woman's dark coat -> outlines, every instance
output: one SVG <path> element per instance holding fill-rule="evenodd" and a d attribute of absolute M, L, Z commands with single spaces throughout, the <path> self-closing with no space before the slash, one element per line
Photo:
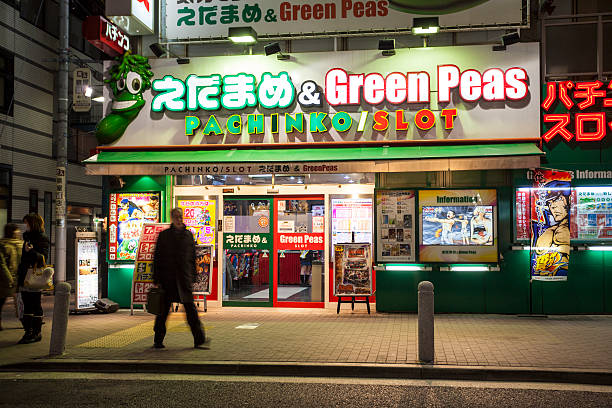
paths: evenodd
<path fill-rule="evenodd" d="M 164 289 L 167 301 L 186 303 L 193 302 L 193 285 L 196 276 L 195 259 L 195 245 L 192 233 L 184 227 L 177 228 L 172 224 L 169 229 L 160 232 L 155 249 L 153 275 L 154 283 L 160 285 Z"/>
<path fill-rule="evenodd" d="M 24 247 L 23 245 L 21 259 L 18 269 L 18 283 L 19 287 L 23 287 L 28 268 L 36 264 L 37 260 L 44 256 L 45 263 L 49 261 L 49 239 L 44 233 L 35 231 L 26 231 L 23 235 Z M 29 251 L 25 251 L 25 243 L 29 243 L 34 247 Z"/>

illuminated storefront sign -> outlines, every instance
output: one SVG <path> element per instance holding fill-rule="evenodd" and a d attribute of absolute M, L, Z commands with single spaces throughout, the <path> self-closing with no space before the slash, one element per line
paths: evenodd
<path fill-rule="evenodd" d="M 540 99 L 538 46 L 534 43 L 516 44 L 505 53 L 494 53 L 489 46 L 438 47 L 423 49 L 398 49 L 393 59 L 382 59 L 375 50 L 300 53 L 287 62 L 260 55 L 191 58 L 191 64 L 177 65 L 172 59 L 150 59 L 151 89 L 142 88 L 143 108 L 148 114 L 130 116 L 132 121 L 123 121 L 124 134 L 117 132 L 99 141 L 117 146 L 159 146 L 207 144 L 295 143 L 384 140 L 469 139 L 473 140 L 535 138 L 540 136 Z M 119 79 L 112 78 L 111 86 L 118 90 L 125 84 Z"/>
<path fill-rule="evenodd" d="M 124 33 L 118 26 L 101 16 L 88 16 L 83 23 L 82 32 L 85 39 L 102 51 L 111 56 L 117 56 L 122 54 L 126 51 L 130 50 L 130 40 L 128 35 Z"/>
<path fill-rule="evenodd" d="M 366 104 L 375 106 L 384 103 L 393 105 L 430 103 L 430 76 L 427 72 L 390 73 L 386 77 L 379 73 L 348 74 L 344 69 L 334 68 L 326 73 L 323 91 L 314 80 L 306 80 L 298 93 L 287 71 L 275 75 L 265 72 L 258 81 L 252 74 L 198 76 L 193 73 L 183 80 L 167 75 L 152 82 L 152 89 L 158 92 L 153 98 L 151 108 L 154 112 L 170 111 L 175 112 L 191 111 L 239 110 L 259 106 L 266 109 L 286 109 L 296 101 L 304 108 L 321 105 L 324 98 L 331 107 Z M 324 112 L 269 114 L 272 133 L 278 133 L 280 126 L 287 133 L 295 132 L 302 133 L 307 129 L 311 132 L 327 132 L 330 126 L 338 132 L 346 132 L 354 128 L 359 132 L 364 132 L 367 119 L 372 115 L 371 128 L 375 131 L 385 131 L 392 125 L 395 130 L 406 131 L 411 124 L 422 130 L 430 130 L 436 123 L 436 116 L 432 110 L 424 108 L 414 113 L 401 109 L 394 111 L 394 119 L 390 120 L 390 111 L 380 110 L 373 112 L 361 111 L 357 122 L 349 113 L 342 111 L 331 113 Z M 481 73 L 474 69 L 460 70 L 456 65 L 439 65 L 436 88 L 438 103 L 449 103 L 453 90 L 457 90 L 463 102 L 492 101 L 514 101 L 523 99 L 528 95 L 527 72 L 521 68 L 491 68 Z M 225 132 L 214 113 L 203 123 L 198 116 L 185 116 L 185 135 L 189 136 L 198 130 L 204 135 L 221 135 Z M 264 134 L 265 114 L 248 114 L 245 126 L 248 134 Z M 237 135 L 243 133 L 243 117 L 237 114 L 228 117 L 223 126 L 229 133 Z M 458 112 L 454 109 L 440 109 L 438 116 L 446 130 L 453 129 Z"/>
<path fill-rule="evenodd" d="M 522 25 L 522 4 L 520 0 L 434 0 L 421 1 L 407 0 L 327 0 L 322 1 L 304 0 L 281 1 L 273 0 L 234 1 L 222 0 L 165 0 L 161 15 L 168 39 L 219 38 L 227 36 L 228 27 L 250 26 L 261 36 L 275 36 L 307 33 L 313 35 L 319 34 L 327 36 L 333 33 L 385 31 L 408 31 L 413 17 L 424 15 L 439 15 L 441 27 L 495 26 L 496 28 Z"/>
<path fill-rule="evenodd" d="M 547 125 L 548 130 L 542 135 L 542 139 L 547 142 L 559 137 L 568 142 L 574 140 L 581 142 L 601 141 L 606 135 L 608 128 L 612 129 L 612 122 L 607 121 L 606 114 L 603 110 L 612 107 L 612 98 L 606 98 L 606 89 L 612 89 L 612 80 L 606 88 L 603 82 L 599 81 L 581 82 L 563 81 L 565 82 L 548 82 L 546 88 L 546 94 L 541 105 L 544 112 L 543 120 Z M 558 101 L 565 109 L 564 113 L 552 113 L 554 104 Z M 595 113 L 591 110 L 601 110 Z"/>

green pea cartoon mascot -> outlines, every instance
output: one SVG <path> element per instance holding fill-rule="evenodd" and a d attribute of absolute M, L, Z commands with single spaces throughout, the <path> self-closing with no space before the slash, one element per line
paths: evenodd
<path fill-rule="evenodd" d="M 437 15 L 446 14 L 462 11 L 471 8 L 488 1 L 489 0 L 390 0 L 390 4 L 391 8 L 408 13 Z"/>
<path fill-rule="evenodd" d="M 117 59 L 119 64 L 112 66 L 109 72 L 111 78 L 104 81 L 110 85 L 113 95 L 113 101 L 111 107 L 111 113 L 98 123 L 95 134 L 99 144 L 111 144 L 120 138 L 128 126 L 137 116 L 145 104 L 143 96 L 144 91 L 151 88 L 151 78 L 153 74 L 147 58 L 128 51 Z"/>

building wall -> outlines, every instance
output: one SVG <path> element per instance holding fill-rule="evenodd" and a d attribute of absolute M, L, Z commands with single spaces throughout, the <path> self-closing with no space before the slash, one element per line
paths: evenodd
<path fill-rule="evenodd" d="M 56 89 L 58 39 L 21 18 L 19 8 L 15 8 L 0 1 L 0 47 L 14 54 L 14 103 L 12 116 L 0 115 L 0 163 L 12 167 L 12 193 L 10 222 L 21 223 L 22 218 L 29 210 L 29 189 L 38 189 L 39 213 L 44 216 L 44 192 L 52 192 L 54 199 L 56 189 L 55 176 L 56 160 L 54 156 L 55 115 L 57 102 Z M 67 173 L 67 206 L 89 207 L 96 213 L 100 213 L 102 192 L 101 177 L 85 176 L 84 166 L 75 161 L 68 164 Z M 81 60 L 92 60 L 86 55 L 73 49 L 72 54 Z M 94 71 L 101 71 L 101 64 L 86 63 Z M 78 66 L 71 63 L 70 72 Z M 52 231 L 51 236 L 54 245 L 55 235 Z"/>

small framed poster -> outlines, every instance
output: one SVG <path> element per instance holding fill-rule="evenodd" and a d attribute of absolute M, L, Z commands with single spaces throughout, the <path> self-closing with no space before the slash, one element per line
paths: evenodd
<path fill-rule="evenodd" d="M 364 244 L 334 244 L 334 296 L 370 296 L 372 293 L 372 267 L 371 244 L 366 243 Z"/>
<path fill-rule="evenodd" d="M 415 221 L 415 190 L 378 190 L 376 194 L 377 247 L 376 256 L 377 261 L 382 262 L 415 262 L 415 233 L 414 229 Z"/>

